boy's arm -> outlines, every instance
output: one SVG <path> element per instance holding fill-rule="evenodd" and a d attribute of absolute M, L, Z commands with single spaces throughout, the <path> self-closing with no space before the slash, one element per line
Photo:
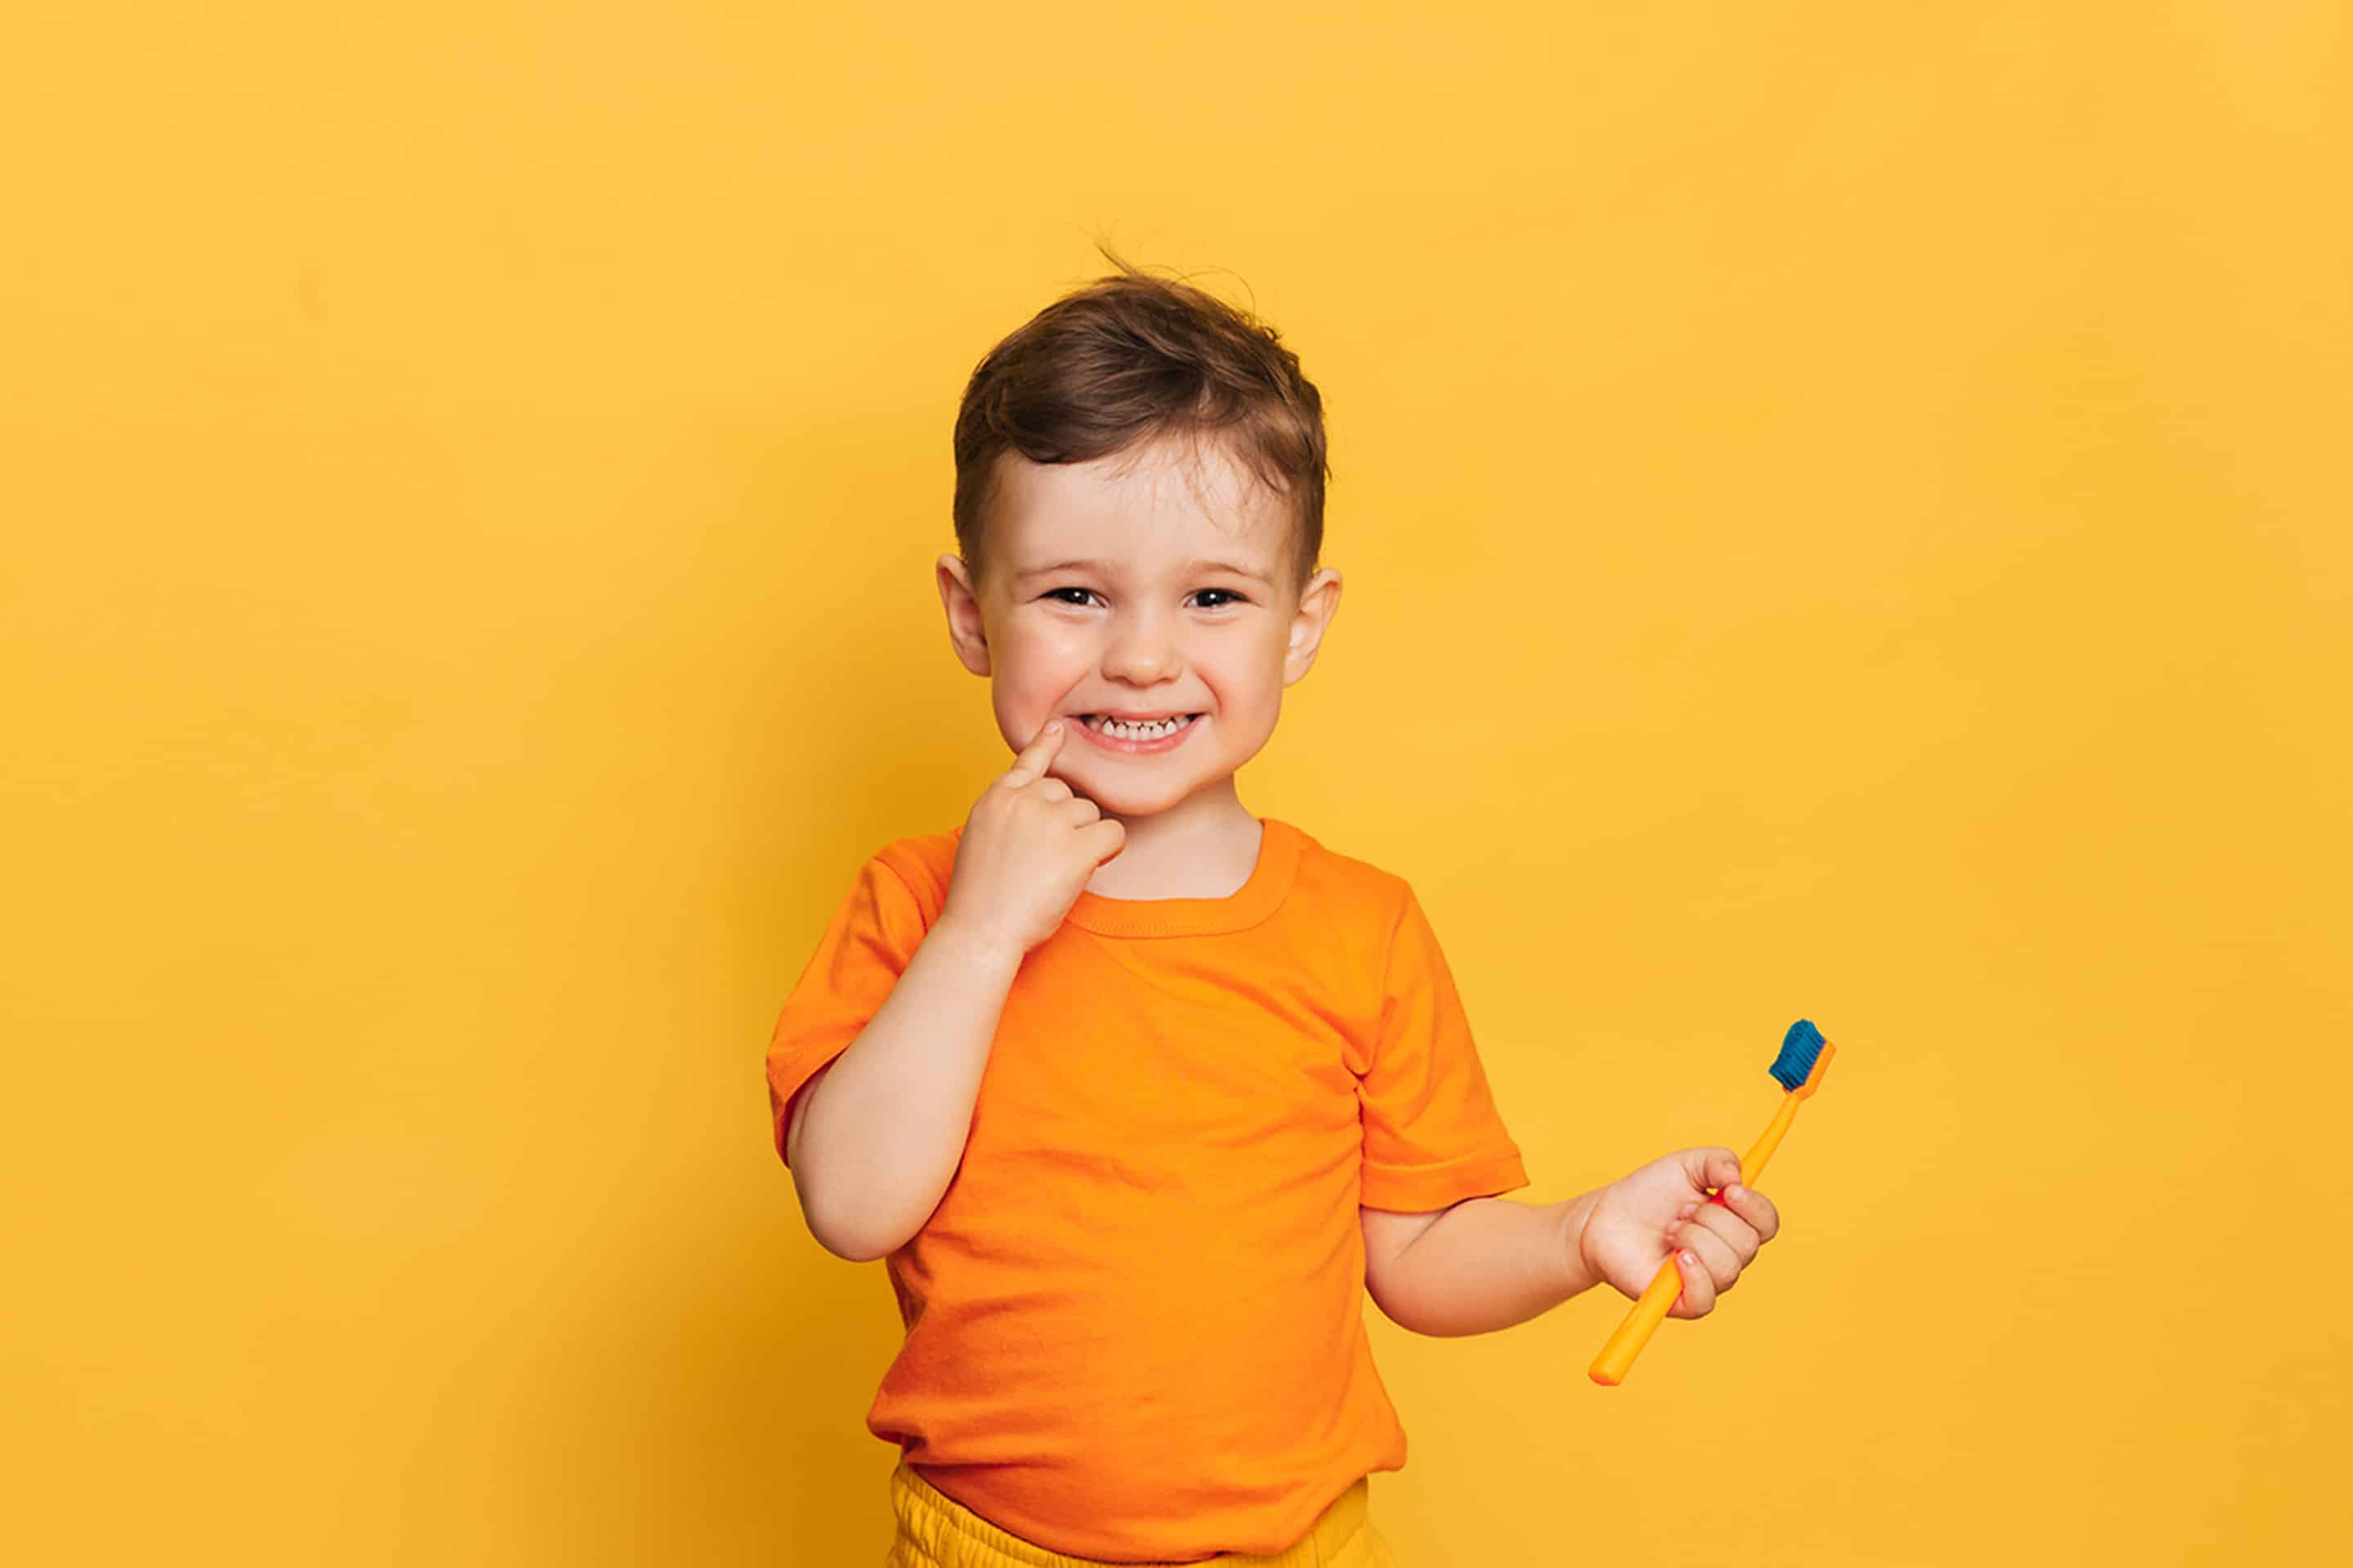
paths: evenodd
<path fill-rule="evenodd" d="M 1497 1197 L 1470 1198 L 1440 1211 L 1409 1213 L 1359 1207 L 1365 1235 L 1366 1289 L 1386 1316 L 1412 1331 L 1440 1337 L 1470 1335 L 1510 1327 L 1532 1319 L 1598 1283 L 1580 1260 L 1578 1239 L 1599 1189 L 1553 1204 L 1533 1205 Z"/>
<path fill-rule="evenodd" d="M 810 1232 L 828 1251 L 850 1261 L 871 1261 L 889 1255 L 917 1233 L 936 1207 L 962 1159 L 979 1086 L 1004 1002 L 1025 953 L 1014 945 L 942 922 L 924 937 L 883 1001 L 856 1038 L 796 1095 L 786 1152 Z"/>

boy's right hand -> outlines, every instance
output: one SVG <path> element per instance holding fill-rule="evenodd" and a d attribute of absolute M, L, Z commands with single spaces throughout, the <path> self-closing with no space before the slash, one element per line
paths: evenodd
<path fill-rule="evenodd" d="M 988 787 L 973 809 L 961 833 L 941 922 L 1024 953 L 1052 937 L 1096 867 L 1122 851 L 1124 824 L 1101 816 L 1099 808 L 1046 772 L 1067 736 L 1068 720 L 1052 720 Z"/>

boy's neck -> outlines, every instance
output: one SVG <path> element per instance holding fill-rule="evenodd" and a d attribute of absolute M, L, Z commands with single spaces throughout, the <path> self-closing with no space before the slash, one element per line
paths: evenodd
<path fill-rule="evenodd" d="M 1086 892 L 1111 898 L 1137 900 L 1229 896 L 1246 884 L 1257 865 L 1264 828 L 1240 803 L 1230 775 L 1221 784 L 1203 789 L 1166 810 L 1134 818 L 1106 810 L 1103 815 L 1121 821 L 1126 830 L 1121 853 L 1097 869 L 1085 885 Z"/>

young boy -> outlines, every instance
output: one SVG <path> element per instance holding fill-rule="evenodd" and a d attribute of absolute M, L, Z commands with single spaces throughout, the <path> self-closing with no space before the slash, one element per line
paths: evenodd
<path fill-rule="evenodd" d="M 1683 1282 L 1672 1317 L 1703 1317 L 1779 1227 L 1774 1204 L 1741 1187 L 1731 1149 L 1679 1150 L 1601 1189 L 1543 1206 L 1501 1200 L 1529 1179 L 1494 1105 L 1446 959 L 1409 883 L 1240 803 L 1233 775 L 1270 740 L 1284 689 L 1307 674 L 1339 600 L 1340 574 L 1319 568 L 1326 462 L 1320 396 L 1274 332 L 1202 291 L 1141 274 L 1113 255 L 1121 270 L 1047 307 L 979 363 L 955 430 L 956 555 L 936 565 L 953 648 L 967 670 L 988 678 L 997 726 L 1017 755 L 954 831 L 894 840 L 866 860 L 785 1005 L 765 1059 L 776 1139 L 816 1238 L 845 1259 L 885 1259 L 907 1335 L 866 1420 L 901 1452 L 892 1480 L 897 1568 L 1171 1563 L 1389 1565 L 1366 1509 L 1368 1473 L 1402 1468 L 1406 1438 L 1370 1357 L 1361 1298 L 1419 1333 L 1463 1336 L 1524 1322 L 1601 1280 L 1634 1298 L 1672 1252 Z"/>

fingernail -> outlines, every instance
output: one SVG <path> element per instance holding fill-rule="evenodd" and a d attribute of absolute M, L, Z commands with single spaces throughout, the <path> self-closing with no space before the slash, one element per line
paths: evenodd
<path fill-rule="evenodd" d="M 1728 1200 L 1736 1201 L 1744 1199 L 1746 1195 L 1746 1190 L 1736 1183 L 1724 1190 Z"/>
<path fill-rule="evenodd" d="M 1058 732 L 1061 727 L 1059 720 L 1048 721 L 1045 729 L 1049 732 Z"/>
<path fill-rule="evenodd" d="M 1679 1255 L 1684 1264 L 1694 1266 L 1698 1265 L 1698 1260 L 1694 1253 L 1685 1249 Z"/>

